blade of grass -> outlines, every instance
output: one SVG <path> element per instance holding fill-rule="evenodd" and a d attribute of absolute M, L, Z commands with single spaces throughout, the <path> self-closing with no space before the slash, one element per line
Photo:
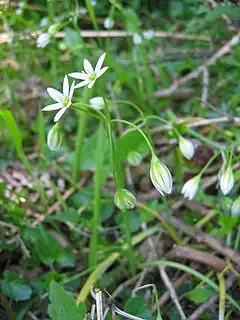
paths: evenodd
<path fill-rule="evenodd" d="M 2 117 L 8 129 L 10 135 L 15 147 L 17 155 L 22 162 L 30 173 L 34 172 L 33 171 L 33 169 L 27 157 L 24 152 L 22 143 L 22 139 L 21 135 L 11 111 L 7 110 L 0 110 L 0 117 Z"/>
<path fill-rule="evenodd" d="M 77 304 L 78 306 L 81 302 L 85 301 L 90 291 L 91 286 L 96 282 L 113 263 L 117 261 L 117 259 L 121 256 L 121 252 L 114 252 L 107 258 L 97 266 L 93 273 L 91 274 L 83 286 L 77 298 Z M 136 245 L 142 241 L 149 236 L 159 231 L 159 227 L 151 227 L 153 228 L 148 228 L 148 229 L 141 232 L 132 238 L 132 246 Z M 121 246 L 122 251 L 123 250 L 127 250 L 128 246 L 129 245 L 125 244 Z"/>

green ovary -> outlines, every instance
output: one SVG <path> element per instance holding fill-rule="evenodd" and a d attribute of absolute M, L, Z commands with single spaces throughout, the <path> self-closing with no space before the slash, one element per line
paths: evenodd
<path fill-rule="evenodd" d="M 96 76 L 95 72 L 94 74 L 89 75 L 89 80 L 93 81 L 94 79 L 95 81 Z"/>
<path fill-rule="evenodd" d="M 66 97 L 63 102 L 63 105 L 66 107 L 68 105 L 69 101 L 68 97 L 67 99 Z"/>

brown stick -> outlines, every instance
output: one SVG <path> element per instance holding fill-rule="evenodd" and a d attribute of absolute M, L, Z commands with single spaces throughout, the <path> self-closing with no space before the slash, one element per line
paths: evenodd
<path fill-rule="evenodd" d="M 81 37 L 86 38 L 95 38 L 97 37 L 106 38 L 110 37 L 111 38 L 121 37 L 132 36 L 132 33 L 120 30 L 116 30 L 108 31 L 102 30 L 98 32 L 91 30 L 85 30 L 80 32 Z M 181 33 L 177 33 L 160 31 L 155 31 L 153 35 L 157 38 L 169 38 L 181 40 L 194 40 L 206 42 L 211 42 L 211 38 L 207 36 L 191 35 Z M 8 37 L 9 39 L 8 33 L 0 33 L 0 44 L 8 42 Z M 65 32 L 61 31 L 55 34 L 56 38 L 64 38 L 65 34 Z M 40 36 L 40 32 L 34 32 L 33 34 L 32 32 L 32 37 Z M 143 37 L 147 32 L 148 31 L 143 31 Z"/>
<path fill-rule="evenodd" d="M 209 247 L 215 250 L 221 254 L 227 257 L 238 265 L 240 265 L 240 255 L 236 252 L 230 248 L 224 246 L 221 242 L 217 240 L 213 237 L 201 231 L 199 228 L 188 225 L 177 218 L 172 216 L 173 217 L 168 218 L 166 214 L 162 212 L 161 213 L 151 209 L 141 203 L 137 202 L 137 207 L 142 208 L 150 213 L 158 219 L 162 224 L 163 220 L 165 225 L 169 222 L 170 219 L 172 225 L 177 229 L 182 232 L 183 232 L 199 242 L 207 244 Z"/>
<path fill-rule="evenodd" d="M 212 65 L 216 63 L 216 61 L 226 54 L 230 52 L 233 46 L 234 46 L 239 43 L 240 33 L 239 31 L 237 34 L 222 47 L 210 58 L 203 64 L 196 69 L 189 73 L 185 76 L 178 80 L 177 80 L 171 85 L 167 89 L 159 90 L 155 92 L 155 96 L 159 98 L 162 97 L 167 97 L 172 95 L 180 86 L 185 84 L 189 82 L 191 80 L 196 78 L 207 68 Z"/>
<path fill-rule="evenodd" d="M 218 271 L 222 271 L 227 265 L 227 263 L 222 259 L 210 253 L 201 251 L 190 247 L 183 247 L 176 245 L 175 245 L 171 251 L 165 255 L 165 258 L 168 259 L 184 258 L 185 259 L 192 260 L 205 264 L 214 268 Z"/>

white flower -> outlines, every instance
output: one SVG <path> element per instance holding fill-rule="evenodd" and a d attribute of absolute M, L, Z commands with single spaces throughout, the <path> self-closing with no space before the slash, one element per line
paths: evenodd
<path fill-rule="evenodd" d="M 170 194 L 172 190 L 172 185 L 173 183 L 171 174 L 169 170 L 156 156 L 157 155 L 153 155 L 151 162 L 150 175 L 151 180 L 153 184 L 160 194 L 164 196 L 164 193 Z"/>
<path fill-rule="evenodd" d="M 231 210 L 231 214 L 234 216 L 239 216 L 240 214 L 240 196 L 233 202 Z"/>
<path fill-rule="evenodd" d="M 148 31 L 144 32 L 144 38 L 148 40 L 152 39 L 155 35 L 155 34 L 154 30 L 150 29 Z"/>
<path fill-rule="evenodd" d="M 184 157 L 189 160 L 193 157 L 194 153 L 194 147 L 191 141 L 188 140 L 181 136 L 179 136 L 179 144 L 180 150 Z"/>
<path fill-rule="evenodd" d="M 88 88 L 92 88 L 95 82 L 108 68 L 109 67 L 102 67 L 105 57 L 106 53 L 103 53 L 98 60 L 94 71 L 93 68 L 90 62 L 86 59 L 84 59 L 84 71 L 80 72 L 74 72 L 69 74 L 69 76 L 70 76 L 77 79 L 84 80 L 74 87 L 77 88 L 78 88 L 88 85 Z"/>
<path fill-rule="evenodd" d="M 220 187 L 224 195 L 226 195 L 230 192 L 234 185 L 234 177 L 233 172 L 231 167 L 229 166 L 224 172 L 221 176 L 220 181 Z"/>
<path fill-rule="evenodd" d="M 97 2 L 96 0 L 91 0 L 91 2 L 92 6 L 96 6 Z"/>
<path fill-rule="evenodd" d="M 91 98 L 89 102 L 92 107 L 99 110 L 104 109 L 105 105 L 104 99 L 101 97 L 93 97 L 95 98 Z"/>
<path fill-rule="evenodd" d="M 141 44 L 142 42 L 142 38 L 138 33 L 134 33 L 133 36 L 133 43 L 137 45 Z"/>
<path fill-rule="evenodd" d="M 104 27 L 107 29 L 112 29 L 114 25 L 114 20 L 110 17 L 106 17 L 104 21 Z"/>
<path fill-rule="evenodd" d="M 43 17 L 40 23 L 40 27 L 42 28 L 48 25 L 49 22 L 47 17 Z"/>
<path fill-rule="evenodd" d="M 135 151 L 132 151 L 128 153 L 127 160 L 129 164 L 133 166 L 137 166 L 140 165 L 140 164 L 142 160 L 142 155 L 139 153 Z"/>
<path fill-rule="evenodd" d="M 46 47 L 49 43 L 50 41 L 50 37 L 49 33 L 43 33 L 41 34 L 40 34 L 37 40 L 37 46 L 38 48 L 42 48 Z"/>
<path fill-rule="evenodd" d="M 59 123 L 57 123 L 49 130 L 47 138 L 47 143 L 50 149 L 54 151 L 55 151 L 61 146 L 62 140 L 62 135 L 60 130 Z"/>
<path fill-rule="evenodd" d="M 114 202 L 117 207 L 122 211 L 128 210 L 134 208 L 136 203 L 136 199 L 134 195 L 129 191 L 126 189 L 118 189 L 116 192 L 114 199 Z"/>
<path fill-rule="evenodd" d="M 198 175 L 193 178 L 187 181 L 184 185 L 181 192 L 184 196 L 184 197 L 190 199 L 188 200 L 192 200 L 196 194 L 199 186 L 200 179 L 200 175 Z"/>
<path fill-rule="evenodd" d="M 69 84 L 68 77 L 65 75 L 63 83 L 63 93 L 60 92 L 53 88 L 47 88 L 48 93 L 52 99 L 53 99 L 58 103 L 52 104 L 47 106 L 42 109 L 44 111 L 48 111 L 59 110 L 56 114 L 54 118 L 54 122 L 58 121 L 69 107 L 72 103 L 72 96 L 73 96 L 75 81 L 74 83 L 74 80 L 69 91 Z"/>

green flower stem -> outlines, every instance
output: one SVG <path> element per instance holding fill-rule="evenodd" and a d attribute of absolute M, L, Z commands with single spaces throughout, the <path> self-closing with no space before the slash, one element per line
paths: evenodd
<path fill-rule="evenodd" d="M 127 251 L 129 263 L 130 271 L 130 272 L 133 277 L 136 273 L 135 262 L 135 260 L 133 252 L 132 239 L 130 225 L 129 214 L 132 214 L 127 210 L 123 212 L 124 227 L 125 231 L 125 235 L 127 242 Z"/>
<path fill-rule="evenodd" d="M 219 286 L 219 318 L 217 319 L 222 320 L 224 320 L 225 309 L 226 303 L 226 288 L 224 279 L 223 275 L 219 274 L 218 276 Z"/>
<path fill-rule="evenodd" d="M 201 177 L 204 172 L 211 164 L 220 154 L 219 152 L 217 153 L 211 157 L 203 168 L 200 172 L 199 174 Z"/>
<path fill-rule="evenodd" d="M 115 120 L 111 120 L 111 122 L 120 122 L 128 125 L 134 128 L 142 135 L 146 142 L 153 156 L 154 154 L 155 156 L 155 152 L 151 144 L 146 135 L 139 127 L 128 121 L 120 119 L 113 119 Z"/>
<path fill-rule="evenodd" d="M 118 187 L 122 188 L 123 187 L 119 170 L 119 164 L 117 161 L 114 146 L 112 134 L 112 128 L 111 123 L 116 120 L 111 120 L 111 115 L 108 108 L 108 104 L 104 98 L 106 109 L 105 107 L 107 118 L 108 118 L 107 129 L 109 140 L 110 149 L 111 157 L 113 171 L 114 181 L 117 189 Z M 127 242 L 128 246 L 127 247 L 127 251 L 129 260 L 129 264 L 132 275 L 136 274 L 135 273 L 135 267 L 133 251 L 131 235 L 129 216 L 129 212 L 127 211 L 123 213 L 124 227 L 125 231 L 125 235 Z"/>
<path fill-rule="evenodd" d="M 99 120 L 103 121 L 107 121 L 106 117 L 102 114 L 102 112 L 86 104 L 80 103 L 76 103 L 78 104 L 73 104 L 71 107 L 79 111 L 81 111 L 87 113 L 96 118 Z M 101 116 L 98 116 L 92 112 L 90 111 L 92 110 L 98 113 Z M 84 108 L 84 107 L 82 108 L 80 107 L 81 105 L 90 108 L 88 109 Z"/>
<path fill-rule="evenodd" d="M 79 124 L 77 134 L 75 149 L 75 160 L 73 166 L 72 179 L 73 177 L 74 182 L 77 182 L 81 163 L 82 150 L 87 128 L 88 118 L 88 114 L 85 112 L 81 111 L 79 117 Z M 87 101 L 88 99 L 89 93 L 88 88 L 85 88 L 84 95 L 84 101 Z"/>
<path fill-rule="evenodd" d="M 237 251 L 238 251 L 239 247 L 240 239 L 240 224 L 239 224 L 237 233 L 234 244 L 234 250 Z"/>
<path fill-rule="evenodd" d="M 158 116 L 152 115 L 144 117 L 147 119 L 154 119 L 159 121 L 165 124 L 170 125 L 171 125 L 171 123 L 163 118 Z"/>
<path fill-rule="evenodd" d="M 101 221 L 100 213 L 101 207 L 101 199 L 102 177 L 102 168 L 104 156 L 104 151 L 103 153 L 105 143 L 105 139 L 103 123 L 101 122 L 99 126 L 97 146 L 95 157 L 96 162 L 96 166 L 94 176 L 94 196 L 93 219 L 93 224 L 92 235 L 90 243 L 89 258 L 88 256 L 89 264 L 89 268 L 97 266 L 97 259 L 98 237 L 98 229 L 100 225 Z"/>
<path fill-rule="evenodd" d="M 218 143 L 211 140 L 203 136 L 197 132 L 193 130 L 188 128 L 188 133 L 192 136 L 209 145 L 215 149 L 222 150 L 225 148 L 219 144 Z"/>
<path fill-rule="evenodd" d="M 145 116 L 142 110 L 135 104 L 129 101 L 123 100 L 111 100 L 107 102 L 110 102 L 108 103 L 124 104 L 131 106 L 133 108 L 138 111 L 141 115 L 144 120 L 145 118 Z"/>

